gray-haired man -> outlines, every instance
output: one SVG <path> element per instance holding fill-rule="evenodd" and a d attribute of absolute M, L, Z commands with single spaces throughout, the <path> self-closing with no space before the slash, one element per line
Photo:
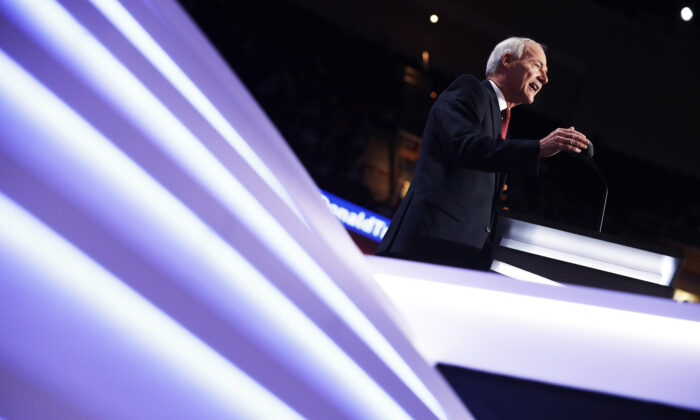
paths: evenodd
<path fill-rule="evenodd" d="M 421 150 L 411 186 L 395 215 L 377 253 L 381 255 L 448 265 L 488 270 L 491 263 L 491 251 L 490 240 L 494 222 L 494 201 L 503 188 L 504 172 L 521 171 L 537 172 L 540 157 L 549 157 L 565 150 L 579 154 L 589 143 L 585 136 L 572 128 L 559 128 L 541 140 L 511 139 L 506 140 L 511 108 L 520 104 L 533 102 L 537 94 L 548 81 L 546 56 L 540 44 L 528 38 L 509 38 L 497 44 L 487 61 L 486 80 L 480 81 L 469 75 L 460 76 L 438 97 L 430 112 L 425 128 Z"/>

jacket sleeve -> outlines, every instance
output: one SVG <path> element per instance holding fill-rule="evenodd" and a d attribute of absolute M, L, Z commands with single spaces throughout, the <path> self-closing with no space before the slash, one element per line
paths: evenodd
<path fill-rule="evenodd" d="M 442 94 L 433 108 L 430 115 L 441 148 L 447 160 L 458 166 L 490 172 L 517 171 L 537 172 L 539 161 L 539 140 L 502 140 L 486 130 L 486 119 L 492 118 L 491 99 L 482 84 L 472 76 L 461 76 Z"/>

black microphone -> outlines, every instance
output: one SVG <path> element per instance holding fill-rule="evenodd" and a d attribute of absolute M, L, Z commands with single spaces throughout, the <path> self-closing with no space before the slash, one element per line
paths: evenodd
<path fill-rule="evenodd" d="M 568 156 L 573 157 L 580 158 L 588 160 L 592 159 L 594 156 L 594 150 L 593 143 L 589 143 L 586 149 L 582 149 L 580 153 L 576 153 L 571 151 L 567 151 L 565 152 Z"/>

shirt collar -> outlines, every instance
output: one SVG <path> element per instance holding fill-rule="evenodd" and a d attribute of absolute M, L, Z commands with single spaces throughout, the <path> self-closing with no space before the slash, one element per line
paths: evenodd
<path fill-rule="evenodd" d="M 502 111 L 506 109 L 507 107 L 507 103 L 505 98 L 502 92 L 495 83 L 491 80 L 489 80 L 489 81 L 495 92 L 497 96 L 499 106 L 499 110 Z"/>

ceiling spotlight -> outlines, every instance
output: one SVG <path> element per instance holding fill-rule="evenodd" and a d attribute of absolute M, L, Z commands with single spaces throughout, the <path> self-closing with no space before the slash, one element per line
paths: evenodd
<path fill-rule="evenodd" d="M 430 17 L 430 22 L 435 23 L 439 22 L 438 21 L 438 16 L 436 14 L 432 14 Z M 692 11 L 691 14 L 692 16 Z"/>
<path fill-rule="evenodd" d="M 683 7 L 680 13 L 681 17 L 684 21 L 689 21 L 692 19 L 693 15 L 693 11 L 688 7 Z"/>

